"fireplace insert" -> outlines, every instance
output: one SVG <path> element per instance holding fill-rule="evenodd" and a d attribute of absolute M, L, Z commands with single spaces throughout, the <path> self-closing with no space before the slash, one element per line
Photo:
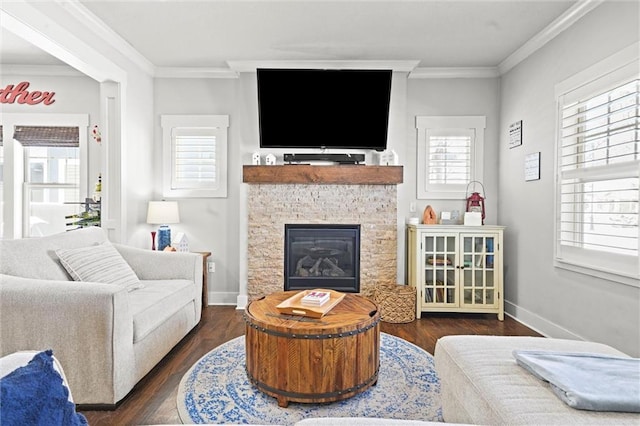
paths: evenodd
<path fill-rule="evenodd" d="M 284 269 L 284 290 L 302 290 L 320 288 L 330 289 L 345 292 L 356 293 L 360 291 L 360 225 L 330 224 L 285 224 Z"/>

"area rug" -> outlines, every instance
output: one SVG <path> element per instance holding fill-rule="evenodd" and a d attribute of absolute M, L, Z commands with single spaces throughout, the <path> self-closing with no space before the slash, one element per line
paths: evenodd
<path fill-rule="evenodd" d="M 249 382 L 245 369 L 245 341 L 242 335 L 214 349 L 199 360 L 183 377 L 178 389 L 177 406 L 182 423 L 204 423 L 267 424 L 290 425 L 308 417 L 370 417 L 432 421 L 442 421 L 440 398 L 440 384 L 434 368 L 433 357 L 421 348 L 400 338 L 381 332 L 380 367 L 377 385 L 347 400 L 322 404 L 289 403 L 287 408 L 279 407 L 275 398 L 262 393 Z"/>

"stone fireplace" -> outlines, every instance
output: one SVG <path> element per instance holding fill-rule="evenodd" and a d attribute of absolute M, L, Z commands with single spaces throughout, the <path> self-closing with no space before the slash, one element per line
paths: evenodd
<path fill-rule="evenodd" d="M 359 225 L 360 230 L 359 293 L 372 297 L 374 288 L 379 284 L 396 284 L 397 277 L 397 184 L 402 182 L 402 166 L 329 166 L 285 165 L 281 166 L 244 166 L 243 181 L 248 184 L 248 213 L 247 294 L 250 301 L 284 289 L 285 277 L 285 224 L 332 224 Z"/>
<path fill-rule="evenodd" d="M 360 289 L 360 225 L 336 224 L 285 224 L 284 257 L 284 290 L 304 290 L 320 288 L 345 292 L 358 293 Z"/>

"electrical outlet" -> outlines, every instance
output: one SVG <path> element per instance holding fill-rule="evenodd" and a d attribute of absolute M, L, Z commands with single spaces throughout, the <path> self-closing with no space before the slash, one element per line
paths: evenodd
<path fill-rule="evenodd" d="M 410 205 L 410 212 L 416 212 L 416 202 L 411 202 Z"/>
<path fill-rule="evenodd" d="M 214 273 L 215 271 L 215 262 L 209 262 L 208 265 L 208 272 Z"/>

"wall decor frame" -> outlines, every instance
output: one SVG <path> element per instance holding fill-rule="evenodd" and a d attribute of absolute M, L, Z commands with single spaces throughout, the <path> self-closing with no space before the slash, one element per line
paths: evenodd
<path fill-rule="evenodd" d="M 509 148 L 513 148 L 522 145 L 522 119 L 513 123 L 509 127 Z"/>
<path fill-rule="evenodd" d="M 540 164 L 541 152 L 536 152 L 534 153 L 528 154 L 525 156 L 524 167 L 525 181 L 531 181 L 540 179 Z"/>

